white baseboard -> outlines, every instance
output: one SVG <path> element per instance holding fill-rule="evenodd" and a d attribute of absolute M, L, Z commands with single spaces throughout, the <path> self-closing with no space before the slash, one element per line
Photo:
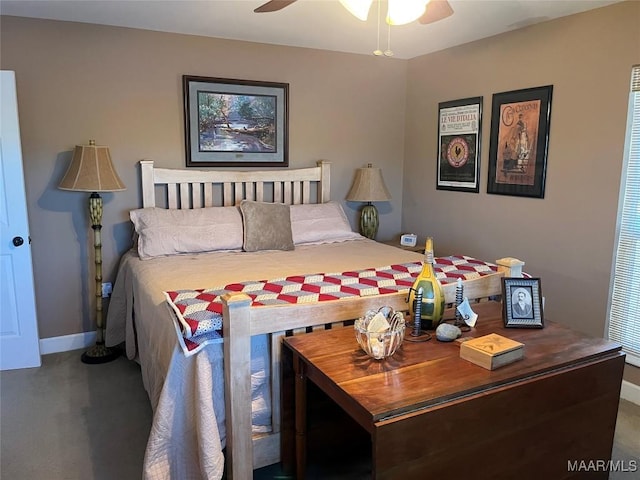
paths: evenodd
<path fill-rule="evenodd" d="M 620 397 L 625 400 L 629 401 L 638 405 L 640 405 L 640 386 L 627 381 L 623 380 L 621 390 Z"/>
<path fill-rule="evenodd" d="M 91 347 L 96 342 L 97 334 L 94 330 L 93 332 L 85 332 L 76 334 L 39 339 L 40 354 L 43 355 L 62 352 Z"/>

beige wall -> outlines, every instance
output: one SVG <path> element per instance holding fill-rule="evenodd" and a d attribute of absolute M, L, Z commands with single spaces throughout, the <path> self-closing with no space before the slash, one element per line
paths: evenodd
<path fill-rule="evenodd" d="M 129 209 L 141 207 L 137 161 L 152 158 L 162 167 L 184 168 L 182 74 L 283 82 L 290 83 L 290 167 L 314 166 L 317 159 L 332 161 L 332 199 L 343 201 L 357 168 L 369 162 L 381 168 L 394 200 L 380 206 L 381 218 L 380 239 L 390 238 L 400 231 L 406 71 L 407 61 L 154 32 L 62 22 L 1 17 L 1 68 L 16 71 L 27 197 L 31 234 L 40 336 L 45 338 L 95 330 L 92 312 L 93 239 L 89 229 L 85 194 L 57 190 L 57 185 L 68 165 L 73 145 L 95 139 L 97 143 L 109 145 L 116 168 L 128 188 L 125 192 L 104 194 L 105 208 L 103 231 L 104 281 L 114 281 L 118 258 L 130 245 Z M 354 227 L 359 203 L 344 204 Z"/>
<path fill-rule="evenodd" d="M 627 2 L 534 26 L 415 59 L 409 61 L 402 225 L 404 230 L 434 237 L 436 254 L 464 253 L 488 259 L 510 256 L 524 259 L 528 273 L 540 277 L 546 302 L 545 316 L 595 336 L 604 335 L 623 151 L 631 65 L 640 63 L 640 2 Z M 538 199 L 486 194 L 488 168 L 492 94 L 548 84 L 554 85 L 545 199 Z M 438 102 L 482 95 L 484 102 L 480 194 L 436 190 L 437 126 Z M 626 377 L 640 385 L 640 370 L 628 367 Z"/>
<path fill-rule="evenodd" d="M 630 65 L 640 62 L 640 2 L 629 2 L 565 18 L 407 61 L 110 27 L 0 16 L 0 68 L 16 71 L 40 336 L 46 338 L 93 330 L 91 242 L 84 195 L 60 191 L 56 187 L 68 163 L 73 145 L 93 139 L 109 146 L 118 171 L 129 188 L 124 192 L 105 195 L 105 216 L 103 220 L 104 281 L 113 281 L 118 258 L 129 247 L 128 209 L 140 207 L 137 161 L 146 157 L 165 167 L 184 167 L 181 78 L 182 74 L 286 82 L 290 84 L 290 166 L 312 166 L 318 158 L 332 160 L 332 198 L 343 201 L 356 168 L 370 162 L 382 168 L 393 202 L 378 205 L 381 212 L 381 239 L 391 238 L 402 230 L 435 237 L 437 254 L 463 253 L 489 259 L 509 255 L 525 259 L 529 272 L 542 278 L 548 316 L 594 335 L 603 335 L 614 234 L 626 114 Z M 531 199 L 486 194 L 492 93 L 548 84 L 554 84 L 546 199 Z M 481 186 L 479 195 L 435 190 L 438 102 L 468 97 L 484 96 Z M 640 385 L 640 369 L 627 368 L 624 377 Z M 356 225 L 358 204 L 345 203 L 352 225 Z"/>

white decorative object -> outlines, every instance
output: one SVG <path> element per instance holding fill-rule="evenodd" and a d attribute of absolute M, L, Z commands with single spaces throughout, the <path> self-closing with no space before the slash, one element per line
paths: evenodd
<path fill-rule="evenodd" d="M 464 300 L 457 308 L 465 322 L 468 326 L 473 327 L 475 326 L 478 316 L 471 308 L 467 297 L 465 297 Z"/>

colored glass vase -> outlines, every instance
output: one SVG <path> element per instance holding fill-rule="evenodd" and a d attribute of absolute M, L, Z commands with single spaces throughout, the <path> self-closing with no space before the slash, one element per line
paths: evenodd
<path fill-rule="evenodd" d="M 426 241 L 425 250 L 425 255 L 422 270 L 415 280 L 409 295 L 410 318 L 414 318 L 414 314 L 416 310 L 416 293 L 421 286 L 422 288 L 422 297 L 420 318 L 421 322 L 421 329 L 426 330 L 431 330 L 436 328 L 442 320 L 445 308 L 444 293 L 441 285 L 436 275 L 434 267 L 433 239 L 429 236 Z"/>

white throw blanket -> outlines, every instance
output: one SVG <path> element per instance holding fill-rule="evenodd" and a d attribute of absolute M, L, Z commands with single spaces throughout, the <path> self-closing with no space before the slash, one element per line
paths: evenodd
<path fill-rule="evenodd" d="M 163 415 L 155 415 L 146 451 L 144 463 L 144 479 L 163 480 L 167 479 L 202 480 L 217 480 L 221 478 L 224 470 L 224 459 L 220 447 L 225 442 L 220 437 L 220 428 L 216 422 L 216 418 L 224 418 L 224 412 L 215 412 L 217 404 L 224 406 L 224 385 L 220 382 L 215 382 L 211 365 L 222 363 L 220 358 L 210 359 L 212 348 L 192 357 L 185 357 L 180 348 L 176 346 L 170 368 L 159 401 L 159 408 Z M 183 440 L 176 443 L 175 438 L 179 438 Z M 217 352 L 213 352 L 214 356 L 218 357 Z M 178 390 L 181 395 L 174 395 Z"/>

